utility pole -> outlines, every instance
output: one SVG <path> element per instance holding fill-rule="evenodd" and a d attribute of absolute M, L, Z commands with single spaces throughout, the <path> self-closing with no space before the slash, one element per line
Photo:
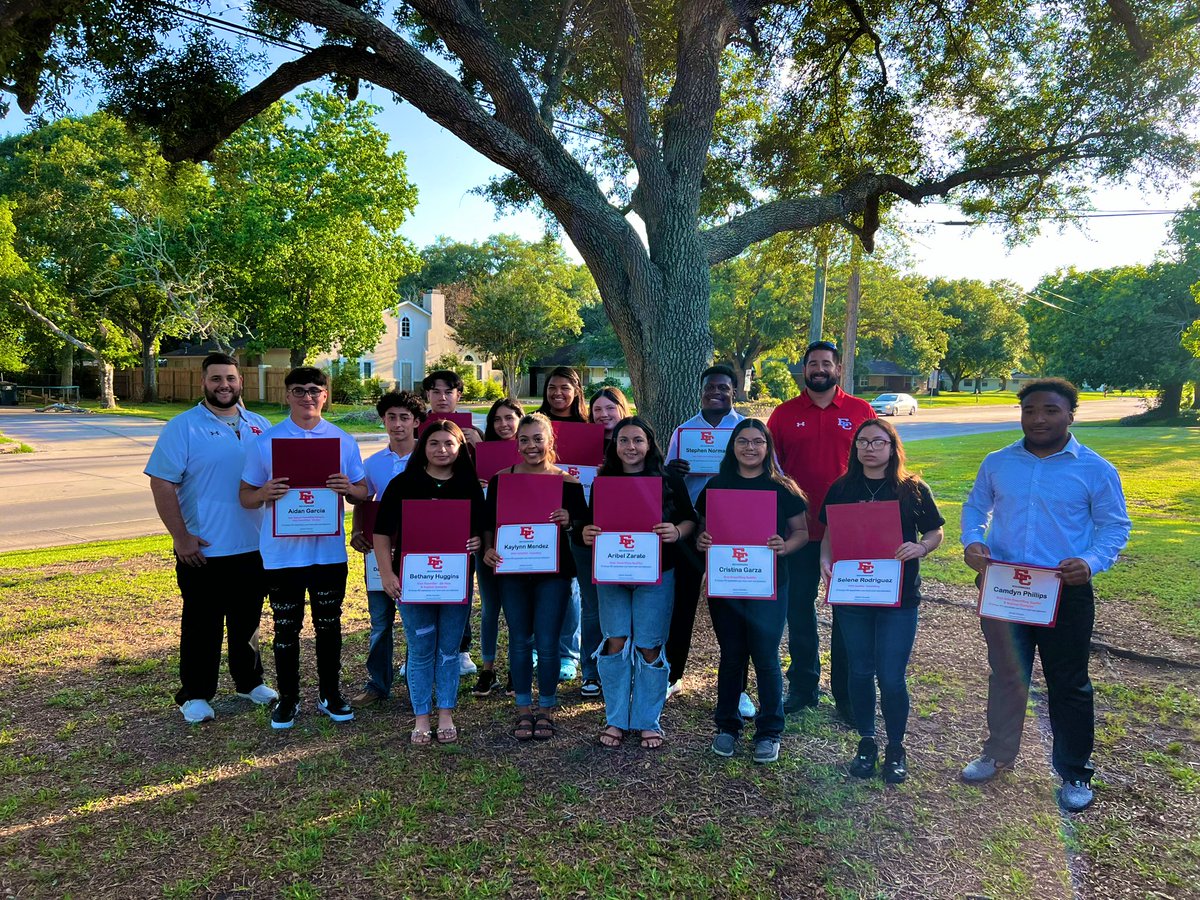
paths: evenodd
<path fill-rule="evenodd" d="M 818 238 L 817 249 L 817 257 L 814 275 L 814 287 L 812 311 L 810 326 L 809 343 L 822 340 L 825 297 L 826 269 L 827 265 L 829 248 L 827 239 Z"/>

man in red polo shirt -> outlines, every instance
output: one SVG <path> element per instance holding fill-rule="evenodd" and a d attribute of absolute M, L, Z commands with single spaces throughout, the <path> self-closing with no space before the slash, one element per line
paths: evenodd
<path fill-rule="evenodd" d="M 861 422 L 877 417 L 868 403 L 844 392 L 838 385 L 841 375 L 841 356 L 835 344 L 819 340 L 809 345 L 803 357 L 805 389 L 799 396 L 778 406 L 767 421 L 781 467 L 804 491 L 808 500 L 809 543 L 786 559 L 789 565 L 788 610 L 788 639 L 791 662 L 787 672 L 789 688 L 784 711 L 790 714 L 818 704 L 820 671 L 818 634 L 815 607 L 820 575 L 819 554 L 824 528 L 818 517 L 827 492 L 832 483 L 846 471 L 854 433 Z M 848 673 L 844 645 L 836 628 L 831 637 L 830 687 L 839 713 L 849 719 Z"/>

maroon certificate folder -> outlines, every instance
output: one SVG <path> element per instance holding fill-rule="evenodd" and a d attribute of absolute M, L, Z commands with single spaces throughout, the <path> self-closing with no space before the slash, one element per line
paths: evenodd
<path fill-rule="evenodd" d="M 380 502 L 375 500 L 366 500 L 358 503 L 354 508 L 356 514 L 358 529 L 369 541 L 373 541 L 374 529 Z"/>
<path fill-rule="evenodd" d="M 288 487 L 292 489 L 325 487 L 328 477 L 340 471 L 340 440 L 336 438 L 274 438 L 271 445 L 273 478 L 288 478 Z"/>
<path fill-rule="evenodd" d="M 555 449 L 556 461 L 558 465 L 597 466 L 603 464 L 605 430 L 602 424 L 553 421 L 552 426 L 554 431 L 556 444 Z"/>
<path fill-rule="evenodd" d="M 476 473 L 479 479 L 486 481 L 499 472 L 521 462 L 521 458 L 515 440 L 482 441 L 474 445 Z"/>
<path fill-rule="evenodd" d="M 448 420 L 453 422 L 457 425 L 465 432 L 473 427 L 473 421 L 472 414 L 468 412 L 456 412 L 452 413 L 429 413 L 418 429 L 418 435 L 423 432 L 428 425 L 436 421 L 443 420 Z"/>
<path fill-rule="evenodd" d="M 832 504 L 825 507 L 828 524 L 832 557 L 834 561 L 860 559 L 892 559 L 902 542 L 898 501 L 881 502 Z"/>
<path fill-rule="evenodd" d="M 466 545 L 470 537 L 470 500 L 402 500 L 400 552 L 405 553 L 431 553 L 460 554 L 466 552 Z"/>
<path fill-rule="evenodd" d="M 765 546 L 771 536 L 777 534 L 777 494 L 773 491 L 721 489 L 708 489 L 706 493 L 706 530 L 712 538 L 714 544 L 725 545 L 742 544 L 752 546 Z"/>
<path fill-rule="evenodd" d="M 663 483 L 661 477 L 641 476 L 600 476 L 594 481 L 592 494 L 593 522 L 604 531 L 641 532 L 650 532 L 655 525 L 663 521 Z"/>
<path fill-rule="evenodd" d="M 563 479 L 556 475 L 502 473 L 498 476 L 497 517 L 496 525 L 548 523 L 551 513 L 563 507 Z"/>

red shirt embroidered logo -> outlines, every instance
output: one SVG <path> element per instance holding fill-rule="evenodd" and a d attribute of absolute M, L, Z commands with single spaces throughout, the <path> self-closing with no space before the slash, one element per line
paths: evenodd
<path fill-rule="evenodd" d="M 443 565 L 442 559 L 440 555 L 428 555 L 427 560 L 428 564 L 431 569 L 438 570 L 442 569 Z"/>
<path fill-rule="evenodd" d="M 713 433 L 710 431 L 701 431 L 700 437 L 702 442 L 708 445 L 712 445 L 715 440 Z"/>
<path fill-rule="evenodd" d="M 1025 587 L 1029 586 L 1032 582 L 1032 577 L 1028 570 L 1024 568 L 1014 568 L 1013 579 L 1022 586 Z"/>
<path fill-rule="evenodd" d="M 622 547 L 628 549 L 633 547 L 635 543 L 633 536 L 628 534 L 620 534 L 619 541 Z"/>
<path fill-rule="evenodd" d="M 313 504 L 315 500 L 314 492 L 310 490 L 299 490 L 299 495 L 300 501 L 305 504 Z"/>
<path fill-rule="evenodd" d="M 853 427 L 850 419 L 846 418 L 838 418 L 838 424 L 841 428 L 845 430 L 849 430 Z"/>
<path fill-rule="evenodd" d="M 735 561 L 741 563 L 747 562 L 748 558 L 748 553 L 743 547 L 734 547 L 732 550 L 732 554 Z"/>
<path fill-rule="evenodd" d="M 520 526 L 520 534 L 523 539 L 532 539 L 534 535 L 534 530 L 532 526 Z"/>
<path fill-rule="evenodd" d="M 865 574 L 873 574 L 875 567 L 873 561 L 860 561 L 858 564 L 859 571 Z"/>

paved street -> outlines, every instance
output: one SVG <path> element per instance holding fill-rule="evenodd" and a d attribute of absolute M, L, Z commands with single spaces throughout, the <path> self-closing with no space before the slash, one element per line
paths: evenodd
<path fill-rule="evenodd" d="M 106 539 L 116 539 L 164 533 L 157 517 L 143 469 L 163 422 L 133 417 L 36 413 L 25 410 L 0 409 L 0 432 L 35 447 L 36 454 L 0 454 L 0 551 L 43 547 Z M 906 441 L 1012 429 L 1017 427 L 1016 408 L 1004 406 L 976 407 L 921 411 L 916 417 L 893 419 Z M 1141 411 L 1137 399 L 1112 399 L 1082 404 L 1077 421 L 1109 420 Z M 362 435 L 364 454 L 373 453 L 383 435 Z"/>

